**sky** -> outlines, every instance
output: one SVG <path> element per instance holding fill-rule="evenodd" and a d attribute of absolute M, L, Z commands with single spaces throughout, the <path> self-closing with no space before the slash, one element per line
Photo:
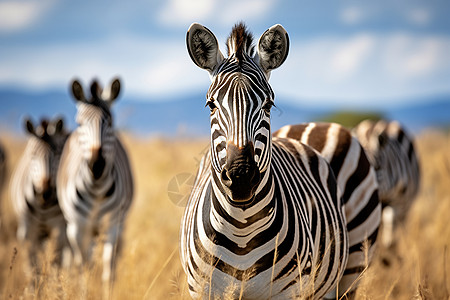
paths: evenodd
<path fill-rule="evenodd" d="M 15 88 L 37 91 L 51 89 L 66 90 L 74 76 L 86 83 L 95 77 L 106 85 L 114 75 L 122 78 L 126 95 L 145 101 L 167 101 L 181 98 L 185 95 L 206 91 L 210 83 L 209 74 L 192 63 L 186 50 L 185 35 L 191 23 L 198 22 L 209 28 L 218 39 L 222 52 L 226 54 L 225 41 L 234 23 L 244 21 L 257 40 L 266 29 L 277 23 L 282 24 L 289 34 L 290 46 L 288 58 L 280 68 L 272 72 L 270 82 L 276 95 L 293 103 L 300 102 L 304 105 L 384 108 L 391 105 L 402 105 L 435 95 L 450 95 L 450 0 L 390 0 L 368 1 L 313 0 L 138 0 L 64 1 L 52 0 L 0 0 L 0 88 Z"/>

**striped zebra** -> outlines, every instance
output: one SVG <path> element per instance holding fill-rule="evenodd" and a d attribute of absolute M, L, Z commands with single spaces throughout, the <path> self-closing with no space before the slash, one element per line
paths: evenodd
<path fill-rule="evenodd" d="M 327 161 L 310 147 L 291 139 L 272 138 L 270 127 L 270 110 L 274 103 L 274 94 L 268 82 L 270 72 L 280 66 L 286 59 L 289 47 L 288 35 L 282 25 L 274 25 L 260 37 L 255 54 L 252 36 L 243 24 L 236 24 L 227 41 L 228 59 L 220 52 L 216 38 L 211 31 L 199 24 L 193 23 L 187 34 L 187 45 L 189 54 L 196 65 L 209 71 L 212 81 L 206 97 L 211 114 L 211 149 L 203 158 L 182 220 L 180 239 L 180 253 L 182 265 L 187 276 L 189 291 L 194 298 L 220 298 L 226 295 L 236 299 L 284 299 L 293 297 L 320 298 L 333 289 L 342 276 L 348 257 L 348 236 L 345 224 L 345 218 L 334 175 Z"/>
<path fill-rule="evenodd" d="M 62 119 L 57 118 L 50 121 L 44 118 L 36 128 L 30 119 L 26 119 L 24 124 L 29 137 L 26 147 L 13 173 L 10 185 L 10 198 L 18 220 L 17 238 L 21 243 L 29 242 L 29 257 L 31 266 L 37 267 L 37 254 L 43 250 L 44 242 L 50 238 L 55 241 L 55 252 L 54 263 L 62 264 L 63 251 L 69 248 L 65 232 L 66 228 L 64 219 L 58 201 L 56 190 L 56 179 L 59 162 L 63 147 L 68 135 Z"/>
<path fill-rule="evenodd" d="M 110 109 L 111 105 L 118 96 L 120 91 L 120 81 L 117 79 L 112 82 L 110 90 L 102 91 L 97 81 L 93 81 L 91 88 L 91 98 L 86 98 L 80 83 L 76 79 L 72 84 L 72 92 L 77 104 L 77 111 L 76 120 L 79 125 L 69 137 L 62 154 L 57 180 L 58 192 L 61 208 L 67 222 L 67 235 L 74 254 L 74 263 L 79 266 L 91 262 L 92 253 L 97 237 L 102 238 L 103 250 L 103 264 L 102 279 L 104 283 L 104 288 L 111 288 L 114 280 L 114 273 L 116 258 L 120 247 L 121 235 L 124 225 L 126 215 L 132 201 L 133 193 L 133 180 L 129 161 L 126 153 L 113 126 L 113 120 Z"/>
<path fill-rule="evenodd" d="M 383 230 L 381 235 L 383 245 L 389 247 L 393 241 L 393 230 L 396 225 L 403 222 L 414 199 L 417 196 L 420 184 L 420 172 L 418 159 L 416 155 L 412 138 L 397 121 L 387 121 L 383 120 L 375 121 L 365 120 L 356 126 L 353 131 L 354 135 L 358 138 L 364 148 L 371 163 L 375 168 L 379 185 L 379 194 L 380 200 L 383 206 Z"/>
<path fill-rule="evenodd" d="M 363 149 L 357 139 L 351 136 L 351 132 L 340 125 L 335 123 L 306 123 L 295 125 L 287 125 L 272 134 L 274 136 L 295 139 L 316 149 L 329 163 L 336 177 L 340 193 L 345 209 L 347 228 L 349 235 L 349 259 L 342 279 L 339 284 L 339 291 L 346 292 L 351 286 L 354 292 L 357 285 L 358 277 L 371 260 L 375 247 L 381 215 L 381 207 L 378 196 L 376 173 L 365 154 Z M 348 298 L 352 293 L 347 293 Z M 364 245 L 367 239 L 368 245 Z"/>

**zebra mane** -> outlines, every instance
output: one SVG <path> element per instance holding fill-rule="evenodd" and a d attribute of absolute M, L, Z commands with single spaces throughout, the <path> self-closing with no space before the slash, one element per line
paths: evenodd
<path fill-rule="evenodd" d="M 235 54 L 238 61 L 242 61 L 244 57 L 244 53 L 252 57 L 254 53 L 253 36 L 247 29 L 246 25 L 242 21 L 233 27 L 231 32 L 228 38 L 226 43 L 228 52 L 228 56 Z"/>

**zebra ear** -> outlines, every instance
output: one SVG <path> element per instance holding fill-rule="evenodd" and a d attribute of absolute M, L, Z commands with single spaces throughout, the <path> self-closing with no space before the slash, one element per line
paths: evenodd
<path fill-rule="evenodd" d="M 203 69 L 207 70 L 212 76 L 212 74 L 220 63 L 223 61 L 224 57 L 219 48 L 217 40 L 213 33 L 207 28 L 197 23 L 193 23 L 190 27 L 187 33 L 186 38 L 186 42 L 188 51 L 191 58 L 196 65 Z"/>
<path fill-rule="evenodd" d="M 109 99 L 108 100 L 112 102 L 113 101 L 118 97 L 120 92 L 121 86 L 120 80 L 121 79 L 117 78 L 112 82 L 110 89 Z"/>
<path fill-rule="evenodd" d="M 28 118 L 27 117 L 24 121 L 25 129 L 29 134 L 36 135 L 34 126 L 30 119 Z"/>
<path fill-rule="evenodd" d="M 72 83 L 72 93 L 75 99 L 78 101 L 86 102 L 86 99 L 84 94 L 83 89 L 81 85 L 78 80 L 74 80 Z"/>
<path fill-rule="evenodd" d="M 64 122 L 62 118 L 58 118 L 52 122 L 50 127 L 49 125 L 49 131 L 51 126 L 52 133 L 53 134 L 62 132 L 64 127 Z"/>
<path fill-rule="evenodd" d="M 287 33 L 285 29 L 280 25 L 278 24 L 271 27 L 263 33 L 258 42 L 258 51 L 257 55 L 259 64 L 262 69 L 266 74 L 270 74 L 270 71 L 277 68 L 283 64 L 287 57 L 289 50 L 289 38 Z"/>
<path fill-rule="evenodd" d="M 385 132 L 383 132 L 378 135 L 378 142 L 380 147 L 382 148 L 387 144 L 388 138 L 389 140 L 387 133 Z"/>

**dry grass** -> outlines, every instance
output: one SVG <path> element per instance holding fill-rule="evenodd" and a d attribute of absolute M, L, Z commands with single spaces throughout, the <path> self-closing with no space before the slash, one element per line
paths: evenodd
<path fill-rule="evenodd" d="M 185 199 L 178 199 L 175 189 L 178 181 L 188 180 L 189 174 L 195 175 L 196 165 L 209 141 L 170 141 L 158 139 L 141 140 L 125 135 L 124 142 L 129 152 L 135 176 L 136 192 L 134 202 L 129 214 L 124 234 L 124 246 L 118 266 L 117 283 L 114 292 L 114 299 L 189 299 L 184 272 L 181 267 L 178 252 L 179 225 L 183 210 L 182 204 Z M 419 136 L 418 145 L 423 175 L 423 182 L 420 194 L 410 213 L 405 225 L 397 231 L 397 253 L 380 250 L 376 256 L 375 261 L 363 276 L 358 293 L 358 299 L 449 299 L 450 281 L 450 229 L 448 221 L 450 214 L 450 138 L 448 134 L 430 132 Z M 78 299 L 84 296 L 88 299 L 97 299 L 101 298 L 100 279 L 100 269 L 96 266 L 82 271 L 70 270 L 59 272 L 48 263 L 50 250 L 42 255 L 42 276 L 33 279 L 26 271 L 26 254 L 14 238 L 15 220 L 11 210 L 7 191 L 3 191 L 1 207 L 0 262 L 0 299 Z M 3 136 L 2 141 L 7 149 L 10 169 L 15 165 L 24 145 L 22 141 L 10 136 Z M 189 191 L 185 185 L 178 194 L 184 195 Z"/>

